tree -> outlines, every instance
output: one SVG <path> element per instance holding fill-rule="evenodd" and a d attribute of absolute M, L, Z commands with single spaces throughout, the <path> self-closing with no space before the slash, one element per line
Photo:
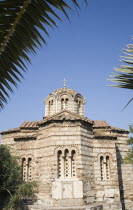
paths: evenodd
<path fill-rule="evenodd" d="M 29 197 L 34 197 L 34 192 L 36 185 L 36 183 L 35 182 L 29 183 L 27 183 L 22 180 L 21 174 L 21 167 L 18 165 L 17 160 L 15 157 L 10 154 L 9 148 L 3 145 L 0 145 L 0 209 L 10 210 L 15 209 L 17 210 L 22 209 L 23 201 Z"/>
<path fill-rule="evenodd" d="M 127 155 L 124 159 L 124 161 L 123 159 L 124 163 L 125 163 L 129 164 L 127 163 L 133 164 L 133 136 L 132 136 L 127 140 L 129 141 L 127 141 L 130 146 L 131 146 L 130 150 Z M 133 135 L 133 125 L 131 125 L 130 128 L 130 133 L 132 133 Z"/>
<path fill-rule="evenodd" d="M 36 53 L 35 49 L 42 45 L 42 43 L 46 44 L 45 38 L 41 35 L 40 31 L 44 31 L 44 34 L 49 35 L 47 29 L 49 27 L 57 26 L 56 24 L 56 20 L 61 18 L 56 14 L 60 11 L 64 13 L 69 20 L 68 14 L 65 9 L 71 9 L 70 4 L 71 6 L 72 1 L 75 7 L 80 8 L 76 0 L 69 0 L 71 1 L 63 0 L 19 0 L 15 1 L 13 0 L 1 0 L 0 3 L 0 73 L 1 71 L 0 78 L 0 108 L 3 108 L 9 97 L 9 92 L 13 92 L 12 86 L 17 86 L 17 84 L 23 77 L 23 72 L 26 71 L 27 67 L 26 63 L 30 63 L 29 53 Z M 69 4 L 65 2 L 69 2 Z"/>
<path fill-rule="evenodd" d="M 129 65 L 121 65 L 120 68 L 114 68 L 115 72 L 111 75 L 109 76 L 113 79 L 108 79 L 111 81 L 117 83 L 116 85 L 112 85 L 110 86 L 116 87 L 129 89 L 133 89 L 133 44 L 129 44 L 128 46 L 127 44 L 127 49 L 122 50 L 124 51 L 124 56 L 120 56 L 123 58 L 122 61 L 123 62 Z M 130 100 L 124 108 L 133 100 L 133 98 L 130 99 Z"/>

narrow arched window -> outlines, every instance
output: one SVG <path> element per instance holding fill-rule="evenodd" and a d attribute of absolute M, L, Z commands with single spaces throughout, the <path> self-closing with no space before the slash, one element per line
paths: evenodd
<path fill-rule="evenodd" d="M 68 109 L 68 98 L 66 98 L 65 101 L 65 109 Z"/>
<path fill-rule="evenodd" d="M 64 110 L 65 106 L 65 102 L 63 97 L 61 100 L 61 110 Z"/>
<path fill-rule="evenodd" d="M 100 168 L 101 180 L 109 180 L 110 178 L 110 157 L 107 155 L 102 155 L 104 156 L 100 156 Z"/>
<path fill-rule="evenodd" d="M 71 176 L 74 177 L 76 176 L 76 169 L 75 158 L 76 154 L 75 150 L 72 150 L 71 163 Z"/>
<path fill-rule="evenodd" d="M 104 178 L 104 163 L 103 165 L 104 161 L 104 157 L 102 155 L 100 158 L 100 168 L 101 176 L 101 180 L 105 179 Z"/>
<path fill-rule="evenodd" d="M 69 173 L 70 167 L 69 154 L 69 152 L 67 148 L 65 151 L 64 164 L 64 176 L 66 177 L 70 177 L 70 171 Z"/>
<path fill-rule="evenodd" d="M 50 110 L 51 108 L 51 113 L 49 114 L 53 114 L 53 100 L 51 100 L 50 107 L 51 105 Z"/>
<path fill-rule="evenodd" d="M 53 114 L 53 100 L 50 100 L 48 103 L 48 113 L 49 115 Z"/>
<path fill-rule="evenodd" d="M 106 156 L 106 177 L 108 181 L 110 178 L 110 166 L 109 163 L 110 165 L 109 157 L 110 156 Z"/>
<path fill-rule="evenodd" d="M 58 164 L 58 177 L 59 179 L 62 175 L 62 151 L 60 149 L 58 152 L 58 159 L 57 162 L 58 160 L 57 166 Z"/>
<path fill-rule="evenodd" d="M 49 100 L 48 107 L 48 113 L 50 116 L 51 106 L 50 102 Z"/>
<path fill-rule="evenodd" d="M 32 180 L 32 159 L 30 158 L 28 158 L 27 172 L 27 181 L 31 182 Z"/>
<path fill-rule="evenodd" d="M 26 159 L 24 158 L 22 158 L 22 177 L 23 181 L 27 181 L 27 174 L 26 163 Z"/>
<path fill-rule="evenodd" d="M 74 177 L 72 178 L 76 177 L 76 154 L 75 150 L 72 150 L 70 153 L 68 149 L 65 149 L 65 150 L 63 153 L 60 149 L 57 153 L 57 170 L 58 178 L 67 178 Z"/>
<path fill-rule="evenodd" d="M 77 114 L 80 114 L 81 105 L 81 101 L 80 100 L 76 100 L 77 110 Z"/>

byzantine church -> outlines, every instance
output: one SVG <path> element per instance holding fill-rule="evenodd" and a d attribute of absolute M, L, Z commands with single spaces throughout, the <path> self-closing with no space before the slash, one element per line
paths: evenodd
<path fill-rule="evenodd" d="M 84 109 L 86 101 L 82 95 L 73 90 L 68 88 L 64 84 L 64 87 L 56 90 L 45 98 L 45 117 L 39 121 L 25 121 L 17 128 L 1 132 L 2 138 L 2 144 L 6 145 L 10 147 L 14 155 L 19 157 L 19 163 L 22 167 L 22 175 L 24 181 L 37 181 L 38 185 L 37 200 L 36 205 L 40 205 L 54 207 L 68 207 L 85 206 L 95 204 L 103 204 L 103 209 L 111 209 L 116 210 L 133 209 L 133 169 L 131 165 L 122 163 L 121 159 L 125 157 L 130 147 L 127 145 L 128 131 L 119 128 L 113 127 L 103 120 L 91 120 L 85 116 Z"/>

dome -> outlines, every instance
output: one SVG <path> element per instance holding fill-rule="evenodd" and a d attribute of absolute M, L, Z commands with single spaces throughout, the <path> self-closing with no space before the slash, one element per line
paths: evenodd
<path fill-rule="evenodd" d="M 69 88 L 63 87 L 65 88 L 61 88 L 54 91 L 53 93 L 49 94 L 45 100 L 45 106 L 46 104 L 45 110 L 45 114 L 46 116 L 50 116 L 59 112 L 66 110 L 68 110 L 72 112 L 80 115 L 84 115 L 84 108 L 85 100 L 82 95 L 74 90 L 73 90 Z"/>
<path fill-rule="evenodd" d="M 56 95 L 57 93 L 57 95 L 61 93 L 67 93 L 73 96 L 73 97 L 78 93 L 76 91 L 68 88 L 61 88 L 56 90 L 51 94 Z"/>

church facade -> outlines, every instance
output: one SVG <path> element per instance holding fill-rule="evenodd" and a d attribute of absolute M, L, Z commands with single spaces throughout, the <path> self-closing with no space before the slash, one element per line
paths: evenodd
<path fill-rule="evenodd" d="M 125 157 L 129 149 L 129 147 L 126 142 L 129 132 L 125 130 L 110 126 L 106 121 L 99 120 L 95 121 L 91 120 L 84 116 L 84 112 L 85 100 L 82 95 L 71 89 L 64 87 L 55 91 L 45 99 L 45 117 L 39 121 L 25 121 L 20 127 L 1 132 L 2 138 L 2 143 L 11 147 L 14 154 L 15 155 L 20 157 L 20 163 L 22 167 L 24 181 L 37 181 L 39 187 L 37 195 L 38 199 L 37 204 L 54 207 L 69 206 L 86 206 L 95 203 L 103 203 L 106 209 L 121 210 L 128 209 L 133 209 L 133 170 L 131 164 L 122 164 L 121 159 Z"/>

